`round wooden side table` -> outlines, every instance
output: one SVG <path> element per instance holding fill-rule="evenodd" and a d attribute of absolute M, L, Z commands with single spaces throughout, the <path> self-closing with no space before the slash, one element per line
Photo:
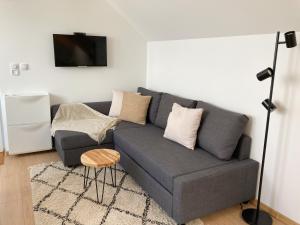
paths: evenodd
<path fill-rule="evenodd" d="M 106 179 L 106 169 L 109 168 L 110 170 L 112 182 L 112 187 L 116 187 L 117 182 L 116 181 L 116 165 L 120 160 L 120 153 L 115 150 L 109 149 L 95 149 L 86 152 L 81 155 L 81 162 L 84 166 L 84 183 L 83 185 L 85 189 L 86 187 L 88 182 L 89 172 L 90 168 L 94 168 L 95 177 L 95 181 L 97 197 L 97 201 L 99 202 L 98 192 L 97 177 L 97 169 L 100 169 L 100 174 L 104 168 L 104 174 L 102 191 L 102 195 L 100 203 L 102 203 L 103 200 L 104 190 Z M 113 174 L 113 168 L 114 170 L 114 177 Z"/>

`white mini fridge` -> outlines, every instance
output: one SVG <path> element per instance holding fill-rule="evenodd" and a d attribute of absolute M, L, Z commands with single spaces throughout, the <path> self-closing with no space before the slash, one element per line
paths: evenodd
<path fill-rule="evenodd" d="M 49 93 L 40 93 L 12 94 L 3 94 L 1 97 L 1 106 L 3 127 L 4 147 L 7 152 L 12 155 L 53 149 L 52 148 L 51 135 L 50 129 L 51 125 L 50 108 L 50 102 Z"/>

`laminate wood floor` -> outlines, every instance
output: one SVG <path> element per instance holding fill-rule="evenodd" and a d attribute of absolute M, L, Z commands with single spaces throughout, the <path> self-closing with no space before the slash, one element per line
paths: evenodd
<path fill-rule="evenodd" d="M 49 152 L 36 153 L 17 156 L 6 156 L 4 165 L 0 165 L 0 225 L 34 225 L 34 221 L 32 208 L 31 191 L 28 168 L 29 166 L 45 162 L 58 161 L 59 157 L 55 151 L 47 151 Z M 203 218 L 202 219 L 206 225 L 245 225 L 245 224 L 240 217 L 240 206 L 239 205 L 226 209 L 212 214 Z M 279 221 L 275 220 L 274 221 L 273 225 L 286 225 Z"/>

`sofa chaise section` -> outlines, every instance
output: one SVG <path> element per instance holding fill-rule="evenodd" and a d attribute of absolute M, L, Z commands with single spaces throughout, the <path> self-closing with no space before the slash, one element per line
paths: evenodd
<path fill-rule="evenodd" d="M 112 130 L 108 130 L 105 138 L 101 144 L 99 144 L 88 136 L 87 134 L 81 132 L 62 130 L 58 130 L 55 134 L 55 148 L 57 151 L 65 166 L 73 166 L 81 164 L 80 159 L 81 154 L 89 150 L 99 148 L 113 148 L 113 135 Z"/>
<path fill-rule="evenodd" d="M 55 136 L 53 139 L 53 145 L 57 151 L 65 166 L 73 166 L 80 165 L 80 158 L 81 154 L 89 150 L 99 148 L 113 148 L 113 130 L 108 130 L 105 138 L 102 143 L 99 144 L 88 136 L 87 134 L 80 132 L 72 131 L 60 130 L 55 132 Z M 102 102 L 84 103 L 87 105 L 97 111 L 107 115 L 111 106 L 111 102 L 107 101 L 108 102 Z M 51 116 L 53 120 L 57 111 L 60 105 L 55 105 L 51 107 Z"/>

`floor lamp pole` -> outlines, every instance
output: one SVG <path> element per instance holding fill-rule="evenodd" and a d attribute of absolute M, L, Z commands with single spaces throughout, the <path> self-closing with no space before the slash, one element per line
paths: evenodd
<path fill-rule="evenodd" d="M 267 118 L 265 132 L 264 144 L 263 151 L 262 163 L 261 167 L 260 178 L 258 195 L 257 208 L 256 216 L 256 220 L 258 220 L 259 213 L 258 213 L 260 210 L 261 194 L 263 178 L 264 167 L 265 163 L 265 159 L 267 144 L 269 128 L 270 119 L 271 111 L 270 106 L 267 112 Z M 273 94 L 274 83 L 275 77 L 275 73 L 277 61 L 277 57 L 278 51 L 279 42 L 280 32 L 277 32 L 275 48 L 273 63 L 273 75 L 271 79 L 270 93 L 269 96 L 269 102 L 272 102 Z"/>
<path fill-rule="evenodd" d="M 258 194 L 257 208 L 255 209 L 247 209 L 243 211 L 242 215 L 244 219 L 248 224 L 255 225 L 270 225 L 272 224 L 272 220 L 271 216 L 267 213 L 263 211 L 260 210 L 261 196 L 262 187 L 264 170 L 267 145 L 269 129 L 270 118 L 272 109 L 268 106 L 266 124 L 264 142 L 262 160 L 261 168 L 260 173 L 259 187 Z M 276 37 L 273 65 L 273 75 L 271 78 L 271 83 L 269 97 L 268 99 L 269 103 L 272 103 L 275 74 L 277 60 L 277 56 L 279 43 L 280 32 L 277 32 Z"/>

